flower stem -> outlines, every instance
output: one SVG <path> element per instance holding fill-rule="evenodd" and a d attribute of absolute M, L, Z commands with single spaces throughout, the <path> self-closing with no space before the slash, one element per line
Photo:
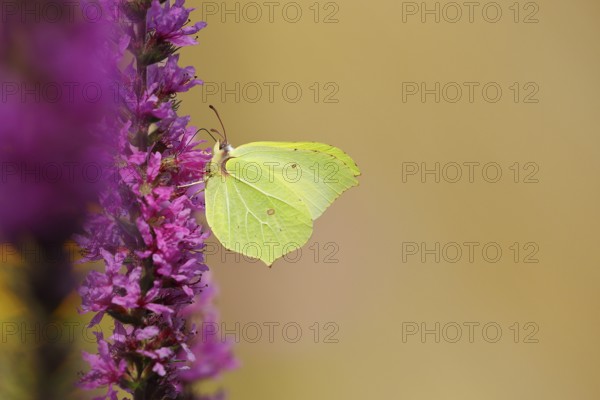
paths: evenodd
<path fill-rule="evenodd" d="M 136 38 L 138 51 L 135 55 L 136 59 L 136 67 L 139 80 L 137 90 L 138 99 L 143 98 L 147 88 L 147 65 L 143 60 L 147 45 L 147 8 L 145 6 L 140 12 L 139 20 L 135 24 Z M 141 119 L 137 121 L 137 131 L 136 144 L 141 150 L 146 151 L 148 147 L 148 127 L 146 122 Z"/>
<path fill-rule="evenodd" d="M 61 319 L 55 313 L 56 309 L 68 295 L 74 286 L 74 281 L 70 262 L 63 248 L 62 243 L 35 243 L 33 251 L 23 252 L 26 263 L 27 282 L 29 286 L 30 298 L 30 308 L 37 324 L 42 327 L 61 324 Z M 62 368 L 69 354 L 69 347 L 63 343 L 56 343 L 48 340 L 44 335 L 40 335 L 40 342 L 36 349 L 37 375 L 37 382 L 35 398 L 39 400 L 44 400 L 50 398 L 62 398 L 65 394 L 60 391 L 60 384 Z"/>

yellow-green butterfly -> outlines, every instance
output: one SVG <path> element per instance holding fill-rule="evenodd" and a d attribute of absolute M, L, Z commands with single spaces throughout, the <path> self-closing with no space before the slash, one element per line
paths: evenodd
<path fill-rule="evenodd" d="M 326 144 L 311 142 L 253 142 L 234 148 L 229 143 L 221 120 L 215 108 L 210 106 L 217 115 L 223 129 L 223 134 L 211 128 L 224 139 L 216 141 L 205 181 L 206 219 L 213 233 L 225 248 L 262 261 L 270 266 L 275 260 L 303 246 L 309 239 L 313 230 L 313 222 L 346 190 L 358 184 L 359 169 L 353 160 L 340 149 Z"/>

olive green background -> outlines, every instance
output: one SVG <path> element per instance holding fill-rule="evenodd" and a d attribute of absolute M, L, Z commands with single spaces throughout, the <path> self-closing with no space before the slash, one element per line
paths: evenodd
<path fill-rule="evenodd" d="M 472 23 L 465 5 L 461 19 L 452 24 L 457 7 L 441 1 L 439 24 L 431 13 L 421 22 L 421 2 L 343 0 L 334 3 L 310 1 L 291 4 L 239 2 L 239 13 L 221 14 L 224 7 L 234 11 L 236 2 L 187 2 L 196 9 L 193 20 L 204 18 L 209 26 L 198 34 L 200 45 L 182 50 L 182 63 L 195 66 L 206 86 L 184 94 L 181 109 L 199 127 L 218 128 L 218 122 L 207 106 L 213 103 L 222 115 L 232 145 L 262 140 L 321 141 L 343 148 L 361 167 L 360 186 L 347 192 L 316 222 L 314 236 L 295 262 L 282 260 L 270 268 L 212 248 L 208 259 L 220 287 L 219 304 L 229 337 L 240 339 L 235 350 L 243 365 L 216 384 L 226 387 L 231 399 L 448 399 L 599 399 L 600 330 L 597 251 L 600 190 L 600 139 L 598 132 L 600 45 L 600 3 L 594 0 L 518 2 L 475 2 Z M 406 91 L 424 83 L 432 90 L 439 81 L 439 103 L 434 93 L 409 95 Z M 439 164 L 439 184 L 432 173 L 420 176 L 422 168 L 433 169 Z M 15 311 L 6 299 L 2 318 L 6 319 Z M 457 165 L 461 166 L 462 178 L 452 184 Z M 493 263 L 495 246 L 503 249 L 500 259 Z M 495 87 L 502 88 L 502 96 L 494 103 Z M 302 9 L 300 21 L 293 23 L 296 9 Z M 503 10 L 499 21 L 494 22 L 496 8 Z M 420 169 L 416 175 L 406 175 L 414 165 Z M 468 246 L 474 246 L 473 261 L 469 261 Z M 455 103 L 457 85 L 464 91 Z M 475 169 L 470 183 L 468 164 Z M 410 336 L 408 329 L 417 327 L 419 332 Z M 422 250 L 411 256 L 415 244 Z M 497 169 L 503 173 L 493 184 Z M 79 301 L 74 296 L 67 310 Z M 422 338 L 422 327 L 431 331 Z M 303 330 L 295 342 L 298 326 Z M 429 10 L 436 2 L 426 1 Z"/>
<path fill-rule="evenodd" d="M 224 379 L 232 399 L 503 399 L 597 399 L 600 395 L 598 373 L 600 329 L 597 256 L 600 144 L 597 125 L 600 54 L 600 3 L 591 0 L 519 2 L 519 23 L 515 23 L 514 1 L 497 1 L 503 17 L 493 24 L 495 4 L 476 3 L 471 24 L 466 5 L 461 20 L 450 24 L 456 10 L 440 1 L 440 23 L 431 15 L 405 15 L 402 1 L 337 1 L 336 5 L 301 0 L 291 5 L 274 5 L 271 23 L 268 6 L 258 2 L 263 15 L 258 19 L 255 4 L 230 2 L 191 2 L 209 25 L 199 36 L 200 45 L 184 51 L 183 61 L 195 66 L 207 85 L 184 96 L 183 108 L 198 126 L 219 127 L 207 104 L 214 104 L 221 113 L 233 146 L 257 140 L 316 140 L 339 146 L 350 154 L 362 169 L 361 185 L 347 192 L 316 222 L 314 236 L 296 263 L 281 261 L 269 269 L 259 263 L 237 262 L 232 254 L 217 253 L 209 258 L 221 288 L 220 305 L 228 328 L 241 339 L 236 351 L 244 366 Z M 471 264 L 465 251 L 459 262 L 436 262 L 431 254 L 422 263 L 419 254 L 401 260 L 404 242 L 426 243 L 429 249 L 452 242 L 478 242 Z M 451 84 L 436 104 L 434 95 L 403 97 L 403 82 L 426 82 L 429 89 L 455 81 L 464 89 L 461 101 L 450 102 L 456 96 Z M 440 183 L 431 175 L 402 178 L 403 162 L 433 168 L 440 162 Z M 452 184 L 452 163 L 479 162 L 471 184 L 464 164 L 462 180 Z M 410 321 L 432 330 L 440 322 L 440 343 L 433 334 L 402 337 Z M 497 263 L 485 262 L 480 249 L 488 242 L 497 242 L 504 252 Z M 486 163 L 499 163 L 503 177 L 496 183 L 486 183 L 481 170 Z M 496 104 L 485 100 L 482 87 L 494 81 L 504 90 Z M 336 343 L 325 343 L 327 321 L 337 324 Z M 304 331 L 296 344 L 294 324 L 283 336 L 283 325 L 296 322 Z M 522 248 L 531 241 L 537 245 L 536 263 L 522 262 L 535 247 Z M 479 82 L 471 104 L 465 82 Z M 337 244 L 336 263 L 324 262 L 336 247 L 324 248 L 331 242 Z M 455 331 L 451 322 L 462 326 L 462 338 L 454 344 Z M 479 323 L 470 344 L 467 322 Z M 268 322 L 279 322 L 270 344 Z M 519 264 L 509 246 L 520 243 Z M 503 329 L 500 340 L 495 340 L 494 322 Z M 321 323 L 318 344 L 314 341 L 315 322 Z M 262 325 L 262 338 L 255 344 L 256 326 Z M 519 162 L 518 184 L 510 167 Z M 303 15 L 297 23 L 285 21 L 295 19 L 298 7 Z M 519 323 L 520 336 L 515 344 L 515 322 Z M 296 87 L 302 88 L 302 96 L 296 103 Z M 519 98 L 515 97 L 515 81 L 520 84 Z M 321 86 L 315 103 L 315 81 Z M 485 177 L 494 180 L 493 167 Z M 486 94 L 493 101 L 493 86 Z M 316 247 L 322 249 L 315 263 Z M 315 24 L 315 8 L 321 11 Z M 446 258 L 455 257 L 450 247 Z"/>

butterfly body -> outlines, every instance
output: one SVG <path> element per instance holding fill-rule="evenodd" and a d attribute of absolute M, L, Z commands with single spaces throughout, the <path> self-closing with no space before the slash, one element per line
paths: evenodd
<path fill-rule="evenodd" d="M 225 168 L 226 162 L 229 159 L 231 151 L 235 150 L 232 146 L 228 144 L 224 144 L 219 141 L 217 141 L 213 149 L 213 155 L 207 169 L 207 174 L 209 178 L 213 177 L 220 174 L 226 175 L 227 173 Z"/>

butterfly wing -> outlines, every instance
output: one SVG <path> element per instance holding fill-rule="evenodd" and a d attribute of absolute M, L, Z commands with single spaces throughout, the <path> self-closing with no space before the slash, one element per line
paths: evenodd
<path fill-rule="evenodd" d="M 358 184 L 357 178 L 360 174 L 358 167 L 351 157 L 338 148 L 326 144 L 314 142 L 255 142 L 238 147 L 230 154 L 234 157 L 243 158 L 247 161 L 261 166 L 269 175 L 270 180 L 286 186 L 295 191 L 308 207 L 313 220 L 317 219 L 343 192 Z"/>
<path fill-rule="evenodd" d="M 288 186 L 270 182 L 265 171 L 256 169 L 256 164 L 241 157 L 231 159 L 226 163 L 227 175 L 215 175 L 208 180 L 206 188 L 206 213 L 207 221 L 215 235 L 225 248 L 250 257 L 260 259 L 269 265 L 282 256 L 299 248 L 307 242 L 312 232 L 312 220 L 306 204 Z"/>
<path fill-rule="evenodd" d="M 317 218 L 346 190 L 358 184 L 357 177 L 360 173 L 354 161 L 339 149 L 322 143 L 304 142 L 255 142 L 238 147 L 230 152 L 223 171 L 209 178 L 206 187 L 206 209 L 207 221 L 215 235 L 226 248 L 253 258 L 259 258 L 269 265 L 278 258 L 306 244 L 312 233 L 312 221 Z"/>

